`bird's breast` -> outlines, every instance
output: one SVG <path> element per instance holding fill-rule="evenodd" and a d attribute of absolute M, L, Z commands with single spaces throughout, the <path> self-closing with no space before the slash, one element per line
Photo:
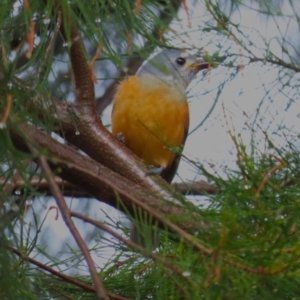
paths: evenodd
<path fill-rule="evenodd" d="M 125 144 L 138 156 L 144 160 L 146 164 L 163 167 L 165 168 L 171 164 L 175 158 L 174 148 L 182 145 L 184 141 L 189 121 L 189 115 L 188 106 L 185 95 L 179 90 L 177 91 L 169 85 L 164 83 L 159 84 L 156 77 L 155 82 L 147 82 L 135 76 L 133 76 L 119 84 L 114 100 L 114 106 L 112 116 L 112 134 L 122 133 L 125 139 Z"/>

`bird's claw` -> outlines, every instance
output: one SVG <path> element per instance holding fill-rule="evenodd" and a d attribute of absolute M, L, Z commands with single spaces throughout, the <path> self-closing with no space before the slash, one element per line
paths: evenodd
<path fill-rule="evenodd" d="M 147 175 L 149 176 L 150 175 L 160 175 L 164 168 L 162 167 L 156 167 L 152 165 L 150 165 L 147 167 L 148 169 Z"/>
<path fill-rule="evenodd" d="M 124 144 L 125 144 L 125 137 L 122 132 L 120 132 L 115 135 L 115 136 L 117 139 L 119 141 Z"/>

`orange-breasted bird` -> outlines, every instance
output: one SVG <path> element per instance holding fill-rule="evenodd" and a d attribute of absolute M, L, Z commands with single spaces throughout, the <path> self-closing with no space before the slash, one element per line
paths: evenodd
<path fill-rule="evenodd" d="M 167 182 L 171 182 L 176 173 L 180 159 L 180 155 L 178 155 L 178 147 L 183 148 L 187 137 L 189 125 L 189 109 L 187 100 L 186 89 L 199 71 L 208 68 L 209 63 L 199 59 L 182 50 L 163 50 L 148 61 L 139 69 L 135 76 L 131 76 L 120 83 L 117 89 L 113 100 L 114 104 L 112 114 L 112 132 L 114 135 L 121 134 L 124 139 L 125 145 L 148 165 L 161 170 L 160 174 Z M 138 242 L 136 235 L 132 230 L 131 235 L 132 240 Z"/>

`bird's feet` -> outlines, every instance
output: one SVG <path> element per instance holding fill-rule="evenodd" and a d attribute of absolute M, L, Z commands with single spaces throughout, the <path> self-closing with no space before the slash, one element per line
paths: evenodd
<path fill-rule="evenodd" d="M 120 132 L 115 135 L 115 136 L 117 139 L 119 141 L 124 144 L 125 144 L 125 137 L 122 132 Z"/>
<path fill-rule="evenodd" d="M 148 173 L 147 171 L 147 176 L 152 175 L 160 175 L 164 168 L 162 167 L 156 167 L 153 165 L 149 165 L 148 167 L 147 165 Z"/>

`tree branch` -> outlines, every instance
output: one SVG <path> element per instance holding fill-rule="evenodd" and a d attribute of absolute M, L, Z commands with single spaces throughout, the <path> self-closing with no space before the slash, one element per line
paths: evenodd
<path fill-rule="evenodd" d="M 213 195 L 217 193 L 217 188 L 213 185 L 208 183 L 208 182 L 202 180 L 198 180 L 200 181 L 191 182 L 173 183 L 174 189 L 184 195 L 200 195 L 211 194 Z"/>
<path fill-rule="evenodd" d="M 81 38 L 78 30 L 74 22 L 72 22 L 71 27 L 70 38 L 71 36 L 70 58 L 74 77 L 76 100 L 77 102 L 87 113 L 91 110 L 95 111 L 95 100 L 94 85 L 92 79 L 92 75 L 91 70 L 88 64 L 85 56 L 83 50 Z"/>
<path fill-rule="evenodd" d="M 61 273 L 46 265 L 36 260 L 25 255 L 19 250 L 15 248 L 11 248 L 9 249 L 23 260 L 26 261 L 48 272 L 69 283 L 79 287 L 88 292 L 90 292 L 95 293 L 96 291 L 94 287 L 85 284 L 73 278 Z M 127 298 L 112 294 L 113 293 L 108 293 L 111 299 L 120 300 L 130 300 Z"/>
<path fill-rule="evenodd" d="M 47 180 L 49 184 L 50 189 L 54 197 L 59 208 L 63 218 L 66 224 L 74 238 L 78 246 L 81 250 L 84 257 L 86 261 L 95 287 L 95 289 L 99 299 L 109 300 L 106 290 L 99 276 L 91 256 L 88 248 L 82 238 L 71 217 L 70 212 L 68 208 L 64 198 L 59 188 L 54 180 L 50 167 L 44 156 L 39 155 L 38 151 L 31 146 L 33 154 L 38 155 L 37 159 L 41 168 L 45 174 Z"/>
<path fill-rule="evenodd" d="M 147 170 L 140 160 L 134 156 L 132 152 L 124 145 L 118 142 L 107 129 L 103 125 L 95 109 L 94 88 L 89 67 L 84 56 L 82 44 L 78 32 L 74 23 L 71 24 L 71 35 L 72 41 L 71 45 L 70 58 L 74 75 L 76 94 L 76 102 L 68 105 L 69 111 L 75 117 L 75 121 L 62 128 L 62 136 L 71 143 L 105 166 L 117 173 L 134 182 L 145 187 L 150 187 L 158 192 L 162 192 L 166 187 L 166 183 L 158 177 L 154 178 L 147 175 Z"/>
<path fill-rule="evenodd" d="M 202 180 L 199 181 L 191 182 L 173 183 L 172 185 L 176 191 L 180 192 L 183 195 L 202 195 L 211 194 L 213 195 L 217 193 L 216 187 Z M 19 178 L 15 180 L 12 188 L 9 193 L 13 194 L 16 190 L 20 191 L 21 196 L 24 190 L 29 183 L 37 192 L 42 193 L 46 196 L 52 195 L 49 189 L 49 185 L 46 179 L 42 178 L 38 176 L 34 176 L 27 184 L 23 179 Z M 91 198 L 92 195 L 83 190 L 82 190 L 68 182 L 57 176 L 53 176 L 55 181 L 62 191 L 65 197 L 86 198 Z M 5 177 L 0 177 L 0 185 L 5 184 L 7 180 Z"/>
<path fill-rule="evenodd" d="M 74 103 L 66 104 L 56 100 L 52 100 L 50 104 L 46 99 L 35 99 L 31 101 L 29 106 L 31 110 L 38 110 L 40 118 L 47 118 L 50 112 L 55 122 L 62 137 L 100 163 L 129 180 L 141 186 L 163 194 L 172 199 L 173 192 L 163 179 L 157 176 L 147 176 L 148 170 L 140 160 L 124 145 L 116 140 L 111 134 L 103 125 L 95 110 L 94 95 L 94 88 L 90 76 L 90 70 L 84 55 L 78 31 L 74 23 L 72 23 L 71 28 L 72 41 L 71 46 L 70 57 L 74 74 L 77 99 Z M 67 36 L 66 32 L 67 28 L 64 28 L 64 35 Z M 178 1 L 173 2 L 178 4 Z"/>
<path fill-rule="evenodd" d="M 153 261 L 156 261 L 163 265 L 165 268 L 170 270 L 178 275 L 189 283 L 191 283 L 191 281 L 185 276 L 183 276 L 183 270 L 179 269 L 178 267 L 166 260 L 166 258 L 154 253 L 144 248 L 128 239 L 125 238 L 107 226 L 88 217 L 79 213 L 72 211 L 70 213 L 72 216 L 82 220 L 83 221 L 93 225 L 98 228 L 108 233 L 123 243 L 130 248 L 131 248 L 140 253 L 146 257 L 150 257 Z"/>
<path fill-rule="evenodd" d="M 70 147 L 59 143 L 46 134 L 37 129 L 33 128 L 26 124 L 20 124 L 18 129 L 10 130 L 12 140 L 14 144 L 19 150 L 28 152 L 28 147 L 24 136 L 24 132 L 28 138 L 36 149 L 47 149 L 47 153 L 50 158 L 50 164 L 54 172 L 62 178 L 77 187 L 86 191 L 95 198 L 106 203 L 127 214 L 131 214 L 135 216 L 136 207 L 141 207 L 141 203 L 147 206 L 147 213 L 152 215 L 151 211 L 155 210 L 166 216 L 182 215 L 188 213 L 187 209 L 181 206 L 180 201 L 177 200 L 182 196 L 167 190 L 163 193 L 158 193 L 154 190 L 150 188 L 145 188 L 132 182 L 91 159 L 91 158 L 82 154 Z M 190 215 L 190 221 L 179 225 L 183 228 L 191 232 L 202 227 L 201 216 L 197 214 Z M 163 226 L 162 216 L 158 221 Z M 175 222 L 181 223 L 181 219 Z M 119 204 L 121 199 L 122 205 Z"/>
<path fill-rule="evenodd" d="M 284 61 L 283 60 L 278 58 L 274 59 L 266 58 L 261 58 L 253 57 L 249 59 L 249 63 L 258 62 L 262 62 L 264 63 L 269 62 L 269 63 L 284 67 L 285 68 L 290 69 L 296 72 L 300 72 L 300 67 L 295 66 L 294 64 L 288 63 Z"/>
<path fill-rule="evenodd" d="M 60 103 L 56 123 L 62 125 L 61 135 L 68 141 L 90 156 L 85 156 L 68 146 L 60 144 L 44 133 L 25 124 L 19 124 L 17 130 L 11 130 L 11 136 L 16 146 L 20 149 L 28 151 L 23 132 L 33 142 L 35 148 L 47 149 L 52 169 L 63 179 L 80 188 L 89 192 L 92 196 L 113 206 L 120 209 L 118 201 L 120 196 L 124 205 L 122 208 L 125 213 L 134 213 L 136 207 L 142 207 L 138 203 L 145 203 L 158 210 L 163 214 L 172 215 L 176 213 L 187 213 L 186 209 L 182 208 L 174 190 L 158 176 L 148 176 L 148 171 L 140 160 L 133 155 L 130 150 L 112 136 L 103 125 L 95 110 L 94 88 L 91 78 L 90 69 L 87 63 L 78 31 L 74 23 L 72 22 L 69 36 L 65 22 L 64 37 L 71 36 L 70 58 L 74 75 L 76 98 L 74 103 L 66 104 Z M 199 219 L 201 218 L 198 214 L 195 218 L 198 227 L 203 225 Z M 193 226 L 189 223 L 182 226 L 190 230 Z M 64 116 L 61 123 L 60 115 Z M 44 114 L 50 114 L 47 109 Z M 65 118 L 68 114 L 71 118 Z M 173 2 L 180 5 L 178 1 Z M 99 163 L 95 162 L 93 158 Z"/>

